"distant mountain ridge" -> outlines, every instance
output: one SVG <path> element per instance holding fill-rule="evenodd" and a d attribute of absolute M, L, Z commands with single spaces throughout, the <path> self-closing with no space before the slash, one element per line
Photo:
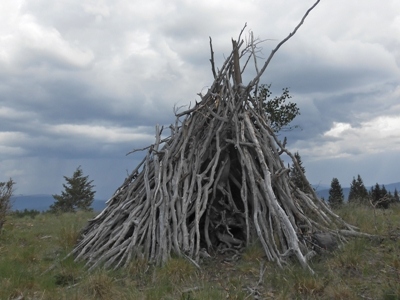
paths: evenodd
<path fill-rule="evenodd" d="M 11 198 L 12 204 L 12 211 L 19 210 L 23 210 L 25 209 L 30 210 L 47 211 L 54 202 L 55 201 L 52 195 L 42 194 L 35 195 L 16 195 Z M 92 206 L 94 211 L 102 211 L 106 207 L 105 200 L 94 199 Z"/>
<path fill-rule="evenodd" d="M 313 185 L 313 186 L 316 190 L 318 196 L 325 199 L 326 200 L 328 200 L 330 187 L 326 188 L 325 187 L 320 187 L 317 185 Z M 379 184 L 381 188 L 384 185 L 386 190 L 389 192 L 389 191 L 393 194 L 396 188 L 399 193 L 400 191 L 400 182 L 396 182 L 398 183 L 385 184 Z M 344 198 L 347 202 L 349 194 L 350 190 L 350 187 L 345 187 L 341 189 L 343 189 Z M 372 186 L 366 186 L 367 191 L 371 191 Z"/>

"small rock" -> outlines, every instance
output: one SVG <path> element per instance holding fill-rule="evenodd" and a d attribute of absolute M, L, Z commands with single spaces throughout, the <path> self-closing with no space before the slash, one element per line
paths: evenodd
<path fill-rule="evenodd" d="M 328 233 L 314 233 L 312 236 L 313 243 L 315 244 L 315 248 L 314 250 L 318 253 L 320 253 L 326 251 L 331 252 L 335 250 L 338 246 L 337 242 L 335 238 L 332 234 Z"/>

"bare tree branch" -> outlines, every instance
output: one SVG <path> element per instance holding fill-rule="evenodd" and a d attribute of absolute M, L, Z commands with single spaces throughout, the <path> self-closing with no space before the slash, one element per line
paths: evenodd
<path fill-rule="evenodd" d="M 278 51 L 280 47 L 292 37 L 293 37 L 299 28 L 301 27 L 309 13 L 315 8 L 320 1 L 321 0 L 317 0 L 306 12 L 300 22 L 291 33 L 276 46 L 271 52 L 271 53 L 261 69 L 255 77 L 255 78 L 247 85 L 251 87 L 258 83 L 259 80 L 262 75 L 265 71 L 276 52 Z"/>

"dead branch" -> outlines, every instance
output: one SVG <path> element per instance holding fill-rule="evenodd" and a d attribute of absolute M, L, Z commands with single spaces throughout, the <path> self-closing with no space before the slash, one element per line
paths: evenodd
<path fill-rule="evenodd" d="M 205 95 L 200 95 L 201 101 L 192 108 L 176 115 L 175 126 L 171 125 L 171 135 L 162 140 L 160 127 L 156 127 L 155 143 L 146 148 L 146 157 L 109 199 L 105 210 L 90 222 L 82 232 L 80 240 L 70 255 L 74 255 L 76 260 L 84 260 L 91 269 L 101 265 L 117 268 L 127 266 L 134 258 L 145 258 L 151 263 L 162 265 L 174 254 L 188 259 L 198 267 L 202 253 L 232 253 L 233 260 L 237 258 L 238 250 L 256 239 L 261 243 L 267 259 L 283 267 L 292 256 L 306 269 L 311 270 L 308 260 L 314 255 L 312 241 L 309 237 L 316 232 L 326 232 L 341 241 L 345 240 L 344 236 L 358 235 L 357 229 L 343 221 L 310 189 L 309 193 L 304 193 L 295 187 L 280 156 L 284 151 L 301 171 L 295 158 L 286 148 L 286 142 L 281 143 L 269 125 L 266 113 L 260 109 L 260 98 L 251 93 L 275 52 L 297 31 L 310 11 L 317 5 L 319 0 L 307 12 L 295 30 L 274 49 L 267 61 L 247 87 L 241 86 L 240 59 L 249 54 L 254 60 L 254 67 L 258 71 L 254 40 L 251 33 L 250 43 L 239 53 L 244 41 L 233 42 L 233 50 L 219 71 L 215 73 L 214 56 L 210 38 L 212 72 L 215 81 Z"/>

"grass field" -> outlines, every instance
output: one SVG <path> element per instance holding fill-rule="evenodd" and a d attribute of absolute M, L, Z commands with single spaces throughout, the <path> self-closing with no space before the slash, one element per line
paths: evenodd
<path fill-rule="evenodd" d="M 385 236 L 383 240 L 354 239 L 340 249 L 331 254 L 313 258 L 312 267 L 317 273 L 313 277 L 294 263 L 283 270 L 276 267 L 273 263 L 264 262 L 262 249 L 256 243 L 244 251 L 240 260 L 236 262 L 228 262 L 225 257 L 215 257 L 203 261 L 200 270 L 183 258 L 173 258 L 162 268 L 151 267 L 144 261 L 133 261 L 127 270 L 109 271 L 101 269 L 88 273 L 82 265 L 70 259 L 62 260 L 72 248 L 80 230 L 93 215 L 89 213 L 66 214 L 59 216 L 48 214 L 41 214 L 33 218 L 28 217 L 20 218 L 9 216 L 0 237 L 0 299 L 188 299 L 400 299 L 400 206 L 385 210 L 375 210 L 364 207 L 345 207 L 337 211 L 339 215 L 365 232 Z"/>

